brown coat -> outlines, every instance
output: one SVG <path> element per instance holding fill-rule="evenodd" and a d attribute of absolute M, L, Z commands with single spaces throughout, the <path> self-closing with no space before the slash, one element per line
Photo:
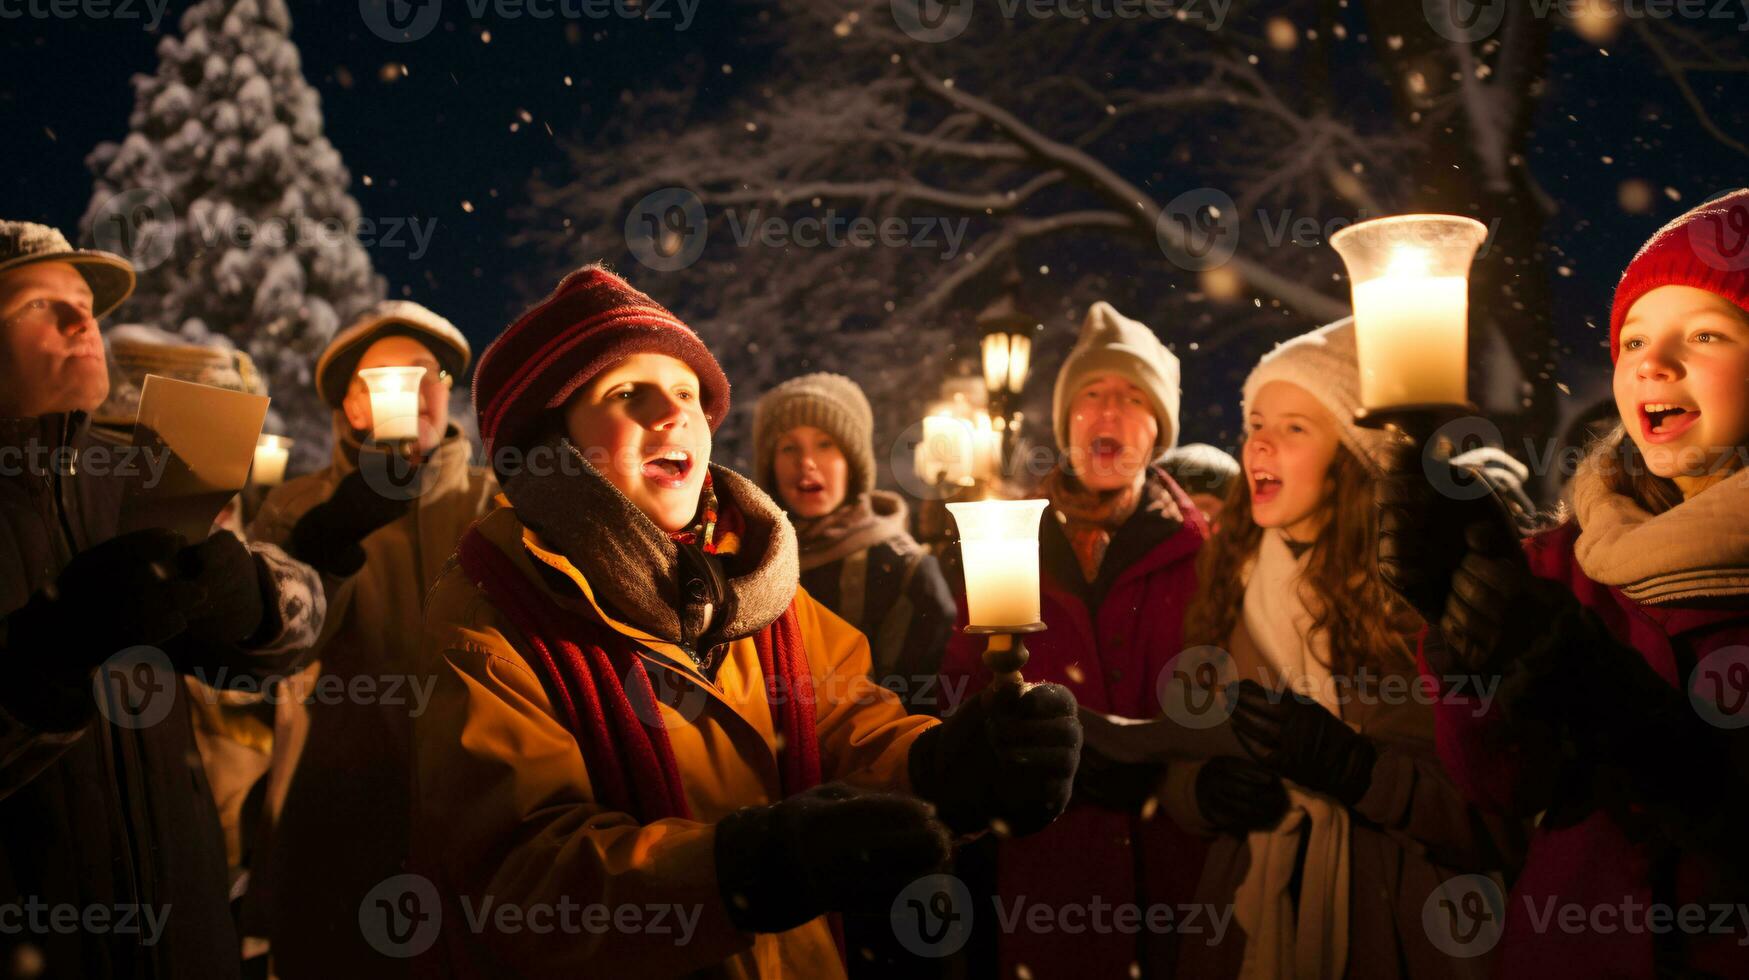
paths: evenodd
<path fill-rule="evenodd" d="M 1487 977 L 1491 958 L 1454 959 L 1434 947 L 1423 924 L 1423 907 L 1444 880 L 1463 874 L 1511 875 L 1522 858 L 1526 828 L 1471 806 L 1447 776 L 1435 753 L 1433 706 L 1404 695 L 1418 680 L 1414 664 L 1405 663 L 1370 686 L 1340 687 L 1345 722 L 1373 740 L 1379 752 L 1370 788 L 1351 812 L 1349 941 L 1346 976 L 1360 978 Z M 1195 901 L 1228 908 L 1250 865 L 1250 850 L 1245 837 L 1222 833 L 1211 842 Z M 1203 978 L 1238 977 L 1246 939 L 1236 920 L 1217 946 L 1187 938 L 1180 946 L 1179 975 Z M 1197 807 L 1193 788 L 1201 762 L 1169 765 L 1162 805 L 1181 825 L 1203 834 L 1216 835 Z M 1238 678 L 1270 684 L 1265 658 L 1239 620 L 1228 645 Z"/>
<path fill-rule="evenodd" d="M 727 640 L 714 679 L 707 679 L 680 646 L 618 616 L 599 601 L 607 583 L 593 582 L 550 542 L 526 527 L 507 500 L 477 527 L 522 570 L 528 588 L 633 638 L 663 702 L 660 709 L 694 820 L 666 819 L 644 825 L 597 802 L 580 749 L 524 655 L 521 639 L 458 566 L 444 575 L 428 601 L 426 643 L 443 662 L 431 708 L 416 720 L 416 865 L 442 896 L 442 941 L 429 958 L 440 975 L 495 977 L 662 977 L 686 974 L 735 977 L 843 977 L 843 966 L 825 917 L 781 934 L 750 935 L 734 929 L 720 896 L 714 868 L 715 823 L 738 808 L 781 800 L 776 732 L 752 635 Z M 871 682 L 867 638 L 795 585 L 793 560 L 786 574 L 817 695 L 817 736 L 824 778 L 902 793 L 909 790 L 907 763 L 911 744 L 936 720 L 907 714 L 895 695 Z M 486 898 L 530 916 L 566 907 L 640 915 L 649 929 L 549 930 L 468 927 L 469 906 L 476 920 Z M 653 918 L 657 906 L 670 910 L 659 933 Z M 691 917 L 690 933 L 681 934 L 682 916 Z"/>
<path fill-rule="evenodd" d="M 412 725 L 429 695 L 432 671 L 421 650 L 422 602 L 467 528 L 489 508 L 498 486 L 490 471 L 469 465 L 470 443 L 453 431 L 427 462 L 433 479 L 404 515 L 362 539 L 366 560 L 360 572 L 346 579 L 327 579 L 328 619 L 314 664 L 291 682 L 302 690 L 280 693 L 267 801 L 272 826 L 251 887 L 258 913 L 266 917 L 277 972 L 285 978 L 388 975 L 405 964 L 379 955 L 361 934 L 358 921 L 360 902 L 381 881 L 405 870 L 409 817 Z M 342 423 L 338 424 L 334 461 L 328 468 L 287 482 L 270 494 L 250 529 L 251 539 L 286 542 L 299 518 L 331 496 L 339 482 L 357 467 Z"/>

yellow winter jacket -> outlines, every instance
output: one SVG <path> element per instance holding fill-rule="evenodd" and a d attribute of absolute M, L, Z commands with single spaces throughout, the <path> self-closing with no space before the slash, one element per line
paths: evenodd
<path fill-rule="evenodd" d="M 776 803 L 781 797 L 777 738 L 753 639 L 728 642 L 714 682 L 701 675 L 683 650 L 609 614 L 580 570 L 521 523 L 506 497 L 499 504 L 476 528 L 522 570 L 529 587 L 636 640 L 655 687 L 684 693 L 660 706 L 694 820 L 664 819 L 645 825 L 596 801 L 579 747 L 523 656 L 515 631 L 453 561 L 426 601 L 426 643 L 443 661 L 429 708 L 415 722 L 415 869 L 431 879 L 442 897 L 442 940 L 434 950 L 439 974 L 455 976 L 582 977 L 705 975 L 736 977 L 834 977 L 845 973 L 824 916 L 783 934 L 751 935 L 733 928 L 717 888 L 713 852 L 715 822 L 740 807 Z M 907 714 L 896 696 L 871 681 L 867 638 L 797 587 L 795 607 L 817 693 L 817 733 L 824 781 L 841 780 L 867 788 L 908 792 L 907 755 L 915 738 L 938 721 Z"/>

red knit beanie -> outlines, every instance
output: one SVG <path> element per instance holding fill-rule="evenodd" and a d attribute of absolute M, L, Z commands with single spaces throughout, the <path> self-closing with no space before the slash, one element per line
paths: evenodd
<path fill-rule="evenodd" d="M 556 409 L 603 370 L 633 354 L 658 352 L 686 363 L 699 378 L 701 403 L 714 433 L 729 412 L 729 384 L 721 367 L 697 335 L 671 312 L 609 270 L 593 264 L 569 273 L 546 300 L 526 312 L 489 345 L 479 360 L 473 385 L 480 433 L 489 457 L 497 446 L 524 446 L 540 436 L 540 420 L 549 410 Z"/>
<path fill-rule="evenodd" d="M 1698 206 L 1665 226 L 1647 242 L 1628 266 L 1617 288 L 1612 311 L 1610 340 L 1612 361 L 1619 359 L 1621 330 L 1632 305 L 1649 291 L 1667 285 L 1685 285 L 1712 292 L 1749 311 L 1749 189 L 1740 189 Z"/>

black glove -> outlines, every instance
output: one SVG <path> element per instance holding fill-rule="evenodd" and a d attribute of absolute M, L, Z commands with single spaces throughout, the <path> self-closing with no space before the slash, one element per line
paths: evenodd
<path fill-rule="evenodd" d="M 1249 761 L 1229 756 L 1217 756 L 1206 761 L 1197 772 L 1194 788 L 1197 806 L 1204 820 L 1223 832 L 1242 834 L 1271 827 L 1280 821 L 1287 809 L 1289 800 L 1280 776 Z"/>
<path fill-rule="evenodd" d="M 1068 805 L 1082 745 L 1082 732 L 1073 695 L 1060 684 L 1038 684 L 1024 689 L 1012 684 L 981 692 L 938 726 L 930 728 L 913 743 L 908 762 L 913 791 L 937 806 L 944 822 L 959 834 L 993 828 L 1018 837 L 1048 826 Z"/>
<path fill-rule="evenodd" d="M 1505 658 L 1499 644 L 1505 626 L 1532 612 L 1513 605 L 1531 589 L 1535 581 L 1518 542 L 1517 524 L 1492 492 L 1472 499 L 1457 499 L 1436 489 L 1423 473 L 1393 471 L 1375 482 L 1375 498 L 1378 508 L 1378 559 L 1381 578 L 1419 613 L 1428 624 L 1439 631 L 1445 642 L 1428 644 L 1429 666 L 1439 676 L 1493 672 Z M 1476 493 L 1485 485 L 1471 470 L 1447 465 L 1446 478 L 1452 487 Z"/>
<path fill-rule="evenodd" d="M 1155 796 L 1165 769 L 1164 765 L 1151 763 L 1126 763 L 1113 760 L 1089 745 L 1084 745 L 1074 779 L 1074 798 L 1108 809 L 1131 813 L 1139 812 L 1148 799 Z"/>
<path fill-rule="evenodd" d="M 392 522 L 410 509 L 414 496 L 386 495 L 371 487 L 360 468 L 341 480 L 328 500 L 308 511 L 293 528 L 287 548 L 290 555 L 323 572 L 342 577 L 354 574 L 363 566 L 365 558 L 360 543 L 370 533 Z"/>
<path fill-rule="evenodd" d="M 185 548 L 178 557 L 178 563 L 184 577 L 202 587 L 205 592 L 205 600 L 189 613 L 186 637 L 197 642 L 224 645 L 239 644 L 255 635 L 262 625 L 265 609 L 262 591 L 262 579 L 256 559 L 236 536 L 229 532 L 218 532 L 199 543 Z"/>
<path fill-rule="evenodd" d="M 1230 686 L 1229 695 L 1234 701 L 1232 724 L 1241 744 L 1257 763 L 1304 787 L 1331 796 L 1352 808 L 1369 788 L 1377 752 L 1369 739 L 1359 734 L 1318 703 L 1290 691 L 1273 692 L 1248 679 Z"/>
<path fill-rule="evenodd" d="M 888 913 L 897 895 L 914 880 L 942 869 L 951 854 L 949 833 L 921 800 L 901 795 L 865 793 L 842 783 L 827 783 L 770 806 L 742 808 L 717 823 L 714 847 L 718 884 L 732 923 L 741 931 L 766 933 L 787 931 L 830 911 Z"/>
<path fill-rule="evenodd" d="M 92 706 L 90 680 L 93 671 L 112 656 L 133 646 L 160 646 L 183 632 L 190 616 L 206 598 L 201 586 L 182 577 L 177 559 L 185 540 L 179 535 L 161 528 L 134 532 L 108 540 L 75 556 L 52 585 L 39 591 L 22 607 L 5 618 L 4 651 L 14 680 L 1 686 L 16 697 L 5 698 L 14 714 L 51 729 L 71 730 Z"/>

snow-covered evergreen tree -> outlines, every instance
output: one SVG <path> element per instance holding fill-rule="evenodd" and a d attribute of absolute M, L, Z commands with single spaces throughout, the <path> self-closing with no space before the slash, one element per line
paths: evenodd
<path fill-rule="evenodd" d="M 310 468 L 326 460 L 331 415 L 313 391 L 312 365 L 335 329 L 385 293 L 357 234 L 361 210 L 349 192 L 351 176 L 325 135 L 319 95 L 304 79 L 285 0 L 198 0 L 180 19 L 181 36 L 161 40 L 157 73 L 133 77 L 136 99 L 125 140 L 99 145 L 87 160 L 97 183 L 81 227 L 96 244 L 124 251 L 140 268 L 139 288 L 117 317 L 166 328 L 196 342 L 244 348 L 269 381 L 276 423 L 297 441 L 295 465 Z"/>

